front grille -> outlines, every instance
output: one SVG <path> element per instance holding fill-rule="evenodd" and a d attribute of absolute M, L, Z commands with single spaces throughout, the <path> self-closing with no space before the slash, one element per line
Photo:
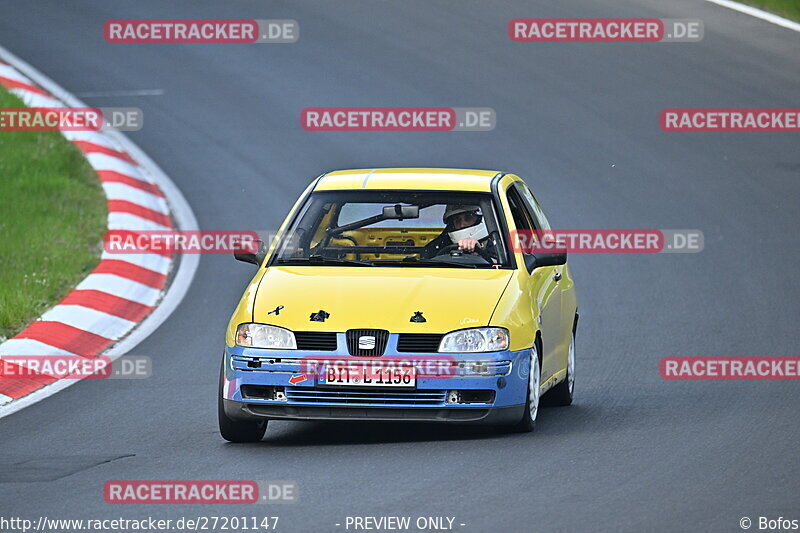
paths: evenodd
<path fill-rule="evenodd" d="M 350 355 L 357 356 L 382 356 L 388 342 L 389 332 L 385 330 L 367 329 L 355 329 L 346 331 L 346 339 L 348 348 Z M 363 337 L 374 337 L 374 348 L 365 349 L 359 347 L 359 340 Z"/>
<path fill-rule="evenodd" d="M 442 334 L 402 333 L 398 335 L 398 342 L 397 351 L 408 353 L 433 353 L 437 352 L 443 336 Z"/>
<path fill-rule="evenodd" d="M 364 405 L 373 404 L 397 406 L 438 406 L 444 404 L 446 391 L 440 390 L 386 391 L 340 390 L 320 390 L 297 387 L 298 388 L 288 387 L 285 392 L 289 403 L 349 405 Z"/>
<path fill-rule="evenodd" d="M 335 351 L 337 348 L 337 340 L 335 332 L 294 332 L 298 350 L 321 351 Z"/>

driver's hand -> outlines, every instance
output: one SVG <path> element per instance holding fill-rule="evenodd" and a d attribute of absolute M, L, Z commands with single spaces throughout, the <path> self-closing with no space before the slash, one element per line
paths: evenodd
<path fill-rule="evenodd" d="M 471 238 L 466 239 L 461 239 L 458 243 L 459 249 L 465 251 L 470 252 L 474 252 L 476 246 L 479 244 L 477 239 Z"/>

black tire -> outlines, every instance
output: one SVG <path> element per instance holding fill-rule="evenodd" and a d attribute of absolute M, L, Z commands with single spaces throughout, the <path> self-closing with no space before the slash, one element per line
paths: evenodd
<path fill-rule="evenodd" d="M 218 423 L 221 436 L 227 441 L 237 443 L 252 443 L 261 441 L 266 431 L 268 420 L 258 421 L 253 422 L 234 420 L 227 416 L 224 409 L 222 389 L 222 375 L 221 373 L 218 400 Z"/>
<path fill-rule="evenodd" d="M 574 369 L 575 347 L 575 335 L 573 331 L 569 348 L 570 352 L 568 357 L 567 372 L 564 380 L 549 391 L 543 398 L 548 406 L 567 406 L 572 405 L 574 393 Z M 572 365 L 570 365 L 569 358 L 572 358 Z"/>
<path fill-rule="evenodd" d="M 534 371 L 536 374 L 535 382 L 539 388 L 541 384 L 541 372 L 538 354 L 540 349 L 537 342 L 532 350 L 531 363 L 535 362 L 534 367 L 529 370 L 528 392 L 527 390 L 525 407 L 522 419 L 512 427 L 512 431 L 518 433 L 523 433 L 532 432 L 535 428 L 536 417 L 540 408 L 540 404 L 538 394 L 535 400 L 537 404 L 536 409 L 534 414 L 531 413 L 532 394 L 531 381 L 530 376 Z"/>

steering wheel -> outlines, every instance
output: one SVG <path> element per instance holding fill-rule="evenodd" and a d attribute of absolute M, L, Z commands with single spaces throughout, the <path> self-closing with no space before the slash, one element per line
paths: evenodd
<path fill-rule="evenodd" d="M 458 249 L 459 248 L 457 244 L 450 244 L 438 250 L 435 256 L 439 256 L 447 254 Z"/>

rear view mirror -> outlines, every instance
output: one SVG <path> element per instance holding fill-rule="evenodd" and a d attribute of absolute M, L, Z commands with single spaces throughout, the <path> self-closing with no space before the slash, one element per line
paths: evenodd
<path fill-rule="evenodd" d="M 240 261 L 254 264 L 260 266 L 266 256 L 267 249 L 265 244 L 260 238 L 257 242 L 257 251 L 254 253 L 246 251 L 234 252 L 235 259 Z"/>
<path fill-rule="evenodd" d="M 560 252 L 548 253 L 540 252 L 542 253 L 530 254 L 524 254 L 525 263 L 529 273 L 538 267 L 563 265 L 566 264 L 567 256 L 566 252 Z"/>
<path fill-rule="evenodd" d="M 387 206 L 383 207 L 383 219 L 396 219 L 400 220 L 405 219 L 412 219 L 419 218 L 419 206 L 415 205 L 407 206 L 402 206 L 398 204 L 393 206 Z"/>

